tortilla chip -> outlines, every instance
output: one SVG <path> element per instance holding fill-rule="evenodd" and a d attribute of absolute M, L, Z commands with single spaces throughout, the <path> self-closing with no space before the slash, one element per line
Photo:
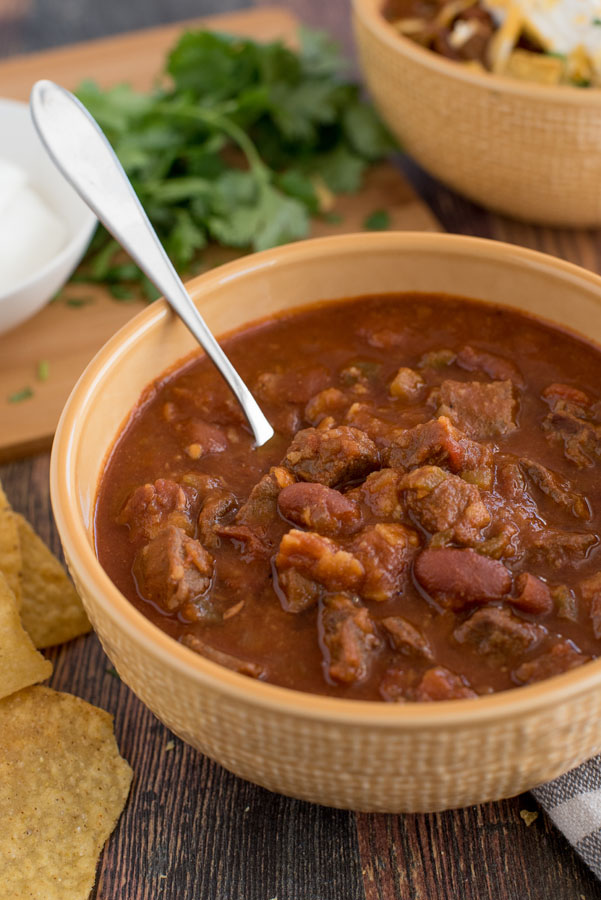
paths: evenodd
<path fill-rule="evenodd" d="M 0 483 L 0 571 L 5 577 L 14 595 L 19 609 L 21 605 L 21 572 L 22 566 L 21 551 L 16 518 Z"/>
<path fill-rule="evenodd" d="M 23 625 L 38 649 L 63 643 L 89 631 L 91 626 L 83 608 L 81 601 L 64 569 L 60 563 L 21 515 L 15 514 L 17 522 L 23 561 L 22 588 L 23 596 L 21 614 Z"/>
<path fill-rule="evenodd" d="M 0 701 L 0 822 L 1 900 L 87 900 L 94 883 L 98 857 L 105 842 L 113 830 L 127 798 L 132 776 L 131 768 L 119 754 L 112 727 L 112 716 L 74 696 L 38 686 L 28 688 Z"/>
<path fill-rule="evenodd" d="M 5 578 L 0 571 L 0 698 L 6 697 L 13 693 L 45 679 L 52 674 L 52 663 L 36 651 L 31 639 L 22 626 L 14 596 Z"/>

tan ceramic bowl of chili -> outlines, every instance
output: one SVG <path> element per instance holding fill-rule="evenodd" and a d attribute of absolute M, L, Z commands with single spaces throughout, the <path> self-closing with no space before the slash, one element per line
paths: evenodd
<path fill-rule="evenodd" d="M 472 200 L 500 213 L 541 224 L 587 227 L 601 225 L 601 89 L 529 83 L 474 70 L 427 50 L 397 32 L 382 14 L 384 0 L 353 0 L 354 24 L 361 65 L 371 93 L 379 111 L 406 151 L 431 174 Z"/>
<path fill-rule="evenodd" d="M 107 653 L 123 679 L 144 703 L 177 735 L 236 774 L 278 792 L 335 807 L 392 812 L 438 810 L 508 797 L 550 779 L 601 751 L 601 660 L 533 685 L 475 699 L 401 704 L 333 699 L 274 686 L 235 673 L 201 657 L 160 630 L 118 591 L 98 562 L 94 548 L 94 503 L 106 460 L 126 418 L 148 384 L 195 348 L 192 339 L 161 300 L 137 316 L 108 342 L 86 369 L 64 409 L 53 448 L 51 471 L 52 504 L 68 564 L 89 615 Z M 240 259 L 191 281 L 190 294 L 217 336 L 278 312 L 327 299 L 397 291 L 447 292 L 525 309 L 601 342 L 601 278 L 563 261 L 514 246 L 465 237 L 419 233 L 379 233 L 342 236 L 302 242 Z"/>

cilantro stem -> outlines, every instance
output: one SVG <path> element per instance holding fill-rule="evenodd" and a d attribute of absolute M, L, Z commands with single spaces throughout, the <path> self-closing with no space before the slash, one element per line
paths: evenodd
<path fill-rule="evenodd" d="M 255 144 L 245 131 L 230 118 L 220 113 L 206 110 L 187 108 L 174 108 L 167 104 L 160 104 L 160 111 L 166 115 L 177 116 L 183 116 L 194 119 L 216 129 L 220 129 L 236 143 L 245 156 L 251 170 L 264 186 L 270 182 L 270 172 L 260 155 Z"/>

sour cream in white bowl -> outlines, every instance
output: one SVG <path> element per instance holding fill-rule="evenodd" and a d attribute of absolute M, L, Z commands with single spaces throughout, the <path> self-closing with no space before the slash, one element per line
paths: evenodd
<path fill-rule="evenodd" d="M 0 98 L 0 333 L 9 330 L 34 314 L 62 287 L 84 254 L 96 224 L 96 218 L 58 171 L 48 156 L 34 129 L 27 104 Z"/>

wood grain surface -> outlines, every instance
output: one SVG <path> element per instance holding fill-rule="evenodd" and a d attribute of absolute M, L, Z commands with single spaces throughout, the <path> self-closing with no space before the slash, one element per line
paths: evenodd
<path fill-rule="evenodd" d="M 0 339 L 0 459 L 17 458 L 49 448 L 61 411 L 72 388 L 86 365 L 107 339 L 145 305 L 143 301 L 117 302 L 111 297 L 107 288 L 99 285 L 71 284 L 61 293 L 60 297 L 32 318 Z M 49 78 L 73 90 L 83 79 L 92 78 L 105 87 L 126 81 L 143 91 L 150 88 L 164 66 L 165 55 L 185 28 L 197 28 L 208 21 L 200 19 L 11 59 L 0 63 L 0 83 L 3 95 L 16 99 L 27 99 L 32 85 L 39 77 Z M 316 222 L 311 231 L 315 236 L 360 230 L 364 219 L 376 209 L 386 208 L 390 212 L 391 227 L 400 230 L 425 230 L 439 227 L 428 207 L 418 198 L 398 168 L 385 164 L 370 172 L 361 193 L 339 197 L 334 208 L 343 220 L 339 225 Z M 212 18 L 210 27 L 265 40 L 281 38 L 293 44 L 299 21 L 282 8 L 266 7 Z M 234 257 L 236 253 L 213 249 L 203 255 L 204 264 L 209 267 Z M 43 383 L 36 380 L 36 370 L 41 359 L 48 363 L 50 376 Z M 10 403 L 9 399 L 27 387 L 32 390 L 32 397 L 18 404 Z M 79 306 L 68 305 L 72 300 L 84 304 Z"/>
<path fill-rule="evenodd" d="M 111 672 L 111 666 L 93 635 L 50 652 L 55 665 L 52 686 L 78 694 L 115 714 L 118 742 L 136 772 L 131 796 L 124 813 L 101 858 L 93 900 L 405 900 L 601 900 L 601 886 L 542 812 L 529 828 L 520 816 L 522 810 L 537 811 L 536 802 L 528 795 L 497 803 L 434 815 L 387 816 L 345 813 L 283 798 L 239 780 L 174 738 Z M 447 230 L 496 238 L 539 248 L 601 272 L 601 240 L 598 232 L 562 232 L 534 228 L 492 216 L 445 189 L 407 160 L 402 161 L 404 172 Z M 55 551 L 60 550 L 48 496 L 48 454 L 0 465 L 0 476 L 15 507 L 28 516 Z M 348 35 L 347 0 L 289 0 L 284 5 L 311 22 Z M 160 0 L 147 0 L 158 22 L 163 12 Z"/>

